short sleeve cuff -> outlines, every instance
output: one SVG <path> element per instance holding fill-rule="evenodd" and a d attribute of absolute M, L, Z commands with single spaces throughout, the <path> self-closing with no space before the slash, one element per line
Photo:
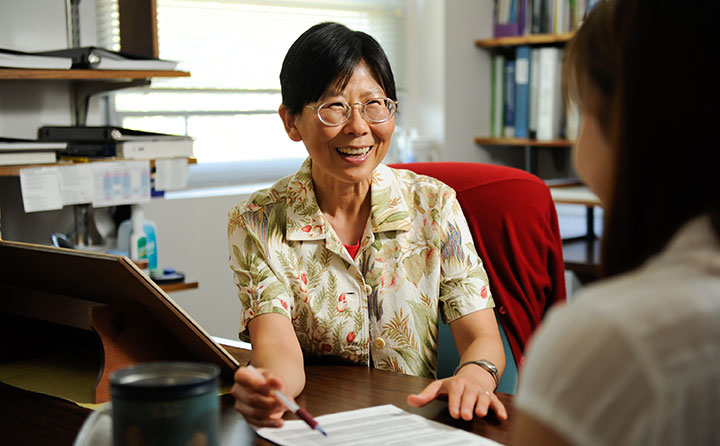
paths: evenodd
<path fill-rule="evenodd" d="M 448 324 L 453 321 L 473 312 L 496 307 L 489 288 L 486 282 L 480 279 L 465 279 L 465 280 L 441 286 L 441 314 L 444 322 Z"/>
<path fill-rule="evenodd" d="M 267 314 L 274 313 L 283 315 L 290 319 L 291 319 L 290 309 L 291 301 L 287 296 L 279 296 L 274 299 L 258 303 L 257 305 L 243 310 L 241 320 L 239 332 L 239 339 L 250 343 L 248 326 L 249 322 L 254 318 L 263 314 Z"/>

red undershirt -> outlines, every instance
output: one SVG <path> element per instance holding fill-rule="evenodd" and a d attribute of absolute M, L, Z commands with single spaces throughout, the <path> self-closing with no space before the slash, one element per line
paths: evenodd
<path fill-rule="evenodd" d="M 355 245 L 351 246 L 343 244 L 349 254 L 351 258 L 355 259 L 355 258 L 360 246 L 360 240 L 358 240 L 358 241 Z"/>

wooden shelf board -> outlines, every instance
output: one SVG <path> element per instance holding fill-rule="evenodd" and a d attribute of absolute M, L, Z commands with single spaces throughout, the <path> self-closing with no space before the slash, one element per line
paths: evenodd
<path fill-rule="evenodd" d="M 27 79 L 68 80 L 123 79 L 140 79 L 158 77 L 189 77 L 191 72 L 181 71 L 155 70 L 107 70 L 85 69 L 56 70 L 52 69 L 12 69 L 0 68 L 0 79 L 6 79 L 29 80 Z"/>
<path fill-rule="evenodd" d="M 19 176 L 20 170 L 27 168 L 47 167 L 56 166 L 69 166 L 77 163 L 67 161 L 63 162 L 46 164 L 15 165 L 0 166 L 0 177 L 15 176 Z M 125 161 L 142 161 L 140 160 L 112 158 L 105 158 L 91 161 L 89 162 Z M 187 158 L 188 164 L 197 164 L 197 158 Z M 155 160 L 150 160 L 152 167 L 155 163 Z"/>
<path fill-rule="evenodd" d="M 550 147 L 571 147 L 574 143 L 574 141 L 566 140 L 559 140 L 543 141 L 520 138 L 501 138 L 479 137 L 475 137 L 475 143 L 481 145 L 495 145 L 518 146 Z"/>
<path fill-rule="evenodd" d="M 569 33 L 555 34 L 543 34 L 520 36 L 513 36 L 497 38 L 476 40 L 476 46 L 483 48 L 493 48 L 507 46 L 532 45 L 536 45 L 558 43 L 562 43 L 566 42 L 572 38 L 575 32 L 567 32 Z"/>
<path fill-rule="evenodd" d="M 173 292 L 190 289 L 194 289 L 199 287 L 198 281 L 192 281 L 190 282 L 181 282 L 171 283 L 157 284 L 161 289 L 166 292 Z"/>

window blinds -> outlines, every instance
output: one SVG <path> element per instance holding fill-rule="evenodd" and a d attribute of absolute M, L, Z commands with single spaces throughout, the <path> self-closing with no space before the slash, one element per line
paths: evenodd
<path fill-rule="evenodd" d="M 402 80 L 403 63 L 400 50 L 404 36 L 402 16 L 403 0 L 272 1 L 206 0 L 157 0 L 159 47 L 160 58 L 180 61 L 178 69 L 192 71 L 191 78 L 155 79 L 152 86 L 156 88 L 172 88 L 252 90 L 279 90 L 279 72 L 283 57 L 294 40 L 309 27 L 322 21 L 337 21 L 353 29 L 366 32 L 376 38 L 388 54 L 398 83 Z M 116 0 L 97 0 L 98 39 L 100 45 L 116 50 L 120 48 Z"/>

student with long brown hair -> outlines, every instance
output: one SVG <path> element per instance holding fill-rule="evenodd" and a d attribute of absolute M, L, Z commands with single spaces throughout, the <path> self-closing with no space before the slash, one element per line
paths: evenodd
<path fill-rule="evenodd" d="M 718 0 L 683 2 L 667 0 L 612 0 L 596 6 L 569 45 L 566 60 L 567 93 L 578 102 L 583 114 L 582 130 L 573 154 L 577 172 L 604 203 L 606 219 L 603 240 L 603 265 L 607 278 L 582 290 L 568 306 L 552 311 L 531 343 L 515 401 L 519 414 L 515 423 L 516 444 L 640 445 L 645 444 L 720 444 L 720 191 L 717 186 L 720 151 L 716 108 L 720 102 L 720 36 L 713 30 L 720 13 Z"/>

